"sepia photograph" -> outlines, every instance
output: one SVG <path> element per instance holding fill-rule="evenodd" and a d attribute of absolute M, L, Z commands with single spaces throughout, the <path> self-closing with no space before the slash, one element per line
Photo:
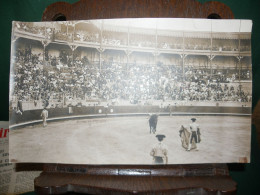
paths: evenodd
<path fill-rule="evenodd" d="M 146 165 L 169 164 L 222 163 L 250 163 L 252 87 L 251 34 L 252 20 L 229 20 L 154 18 L 140 18 L 138 19 L 114 19 L 49 22 L 12 22 L 12 29 L 9 104 L 9 160 L 14 163 L 21 162 L 86 164 L 142 164 Z"/>

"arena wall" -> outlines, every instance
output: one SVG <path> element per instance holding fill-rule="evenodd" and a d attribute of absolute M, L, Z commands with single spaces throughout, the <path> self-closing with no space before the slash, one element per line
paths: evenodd
<path fill-rule="evenodd" d="M 52 108 L 48 109 L 49 115 L 49 119 L 53 118 L 57 118 L 61 119 L 66 117 L 66 120 L 71 118 L 75 118 L 75 116 L 87 117 L 91 115 L 92 116 L 97 117 L 109 115 L 118 116 L 126 115 L 127 114 L 132 115 L 136 115 L 153 113 L 157 113 L 163 115 L 167 115 L 172 114 L 176 115 L 189 114 L 193 115 L 200 114 L 251 114 L 251 107 L 226 107 L 228 106 L 222 107 L 217 105 L 215 106 L 174 106 L 162 108 L 159 106 L 108 106 L 110 107 L 100 106 L 78 107 L 74 106 L 63 108 Z M 10 125 L 20 124 L 31 121 L 41 120 L 41 108 L 36 110 L 27 110 L 22 113 L 18 113 L 14 110 L 10 112 Z"/>

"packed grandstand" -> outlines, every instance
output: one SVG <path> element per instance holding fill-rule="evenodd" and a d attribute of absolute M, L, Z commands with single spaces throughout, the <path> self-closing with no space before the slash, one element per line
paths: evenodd
<path fill-rule="evenodd" d="M 50 109 L 71 107 L 106 106 L 110 105 L 119 106 L 148 105 L 153 106 L 172 105 L 216 105 L 216 103 L 234 107 L 251 106 L 252 96 L 252 83 L 250 37 L 250 33 L 236 33 L 177 31 L 169 29 L 153 29 L 129 26 L 117 27 L 105 21 L 78 21 L 78 22 L 38 23 L 31 23 L 17 22 L 13 23 L 13 44 L 11 64 L 10 89 L 10 109 L 16 112 L 20 108 L 23 112 L 27 110 L 39 110 L 45 107 Z"/>

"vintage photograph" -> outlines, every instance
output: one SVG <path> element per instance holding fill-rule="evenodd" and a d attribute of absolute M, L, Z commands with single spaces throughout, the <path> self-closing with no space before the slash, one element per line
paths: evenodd
<path fill-rule="evenodd" d="M 175 19 L 171 18 L 144 18 L 142 19 L 116 19 L 46 22 L 13 22 L 12 27 L 9 108 L 9 144 L 10 162 L 31 162 L 85 164 L 165 164 L 220 163 L 250 163 L 251 126 L 252 82 L 251 41 L 252 20 L 245 20 Z"/>

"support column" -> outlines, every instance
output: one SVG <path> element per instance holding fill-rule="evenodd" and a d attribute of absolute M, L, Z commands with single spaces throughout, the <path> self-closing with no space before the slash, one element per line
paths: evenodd
<path fill-rule="evenodd" d="M 126 71 L 128 71 L 129 61 L 129 57 L 132 53 L 134 51 L 130 50 L 124 50 L 125 54 L 126 54 L 127 58 Z"/>
<path fill-rule="evenodd" d="M 75 23 L 72 24 L 73 28 L 72 39 L 72 43 L 74 43 L 75 33 Z"/>
<path fill-rule="evenodd" d="M 156 51 L 152 53 L 154 57 L 154 64 L 157 65 L 156 63 L 158 59 L 158 56 L 161 54 L 157 51 Z"/>
<path fill-rule="evenodd" d="M 101 58 L 102 60 L 102 53 L 106 50 L 102 48 L 97 48 L 97 49 L 99 53 L 99 67 L 100 73 L 102 68 L 102 63 Z"/>
<path fill-rule="evenodd" d="M 184 81 L 185 75 L 185 58 L 189 55 L 187 54 L 179 54 L 182 60 L 182 75 Z"/>
<path fill-rule="evenodd" d="M 46 45 L 44 43 L 43 48 L 44 46 L 43 51 L 43 63 L 45 66 L 46 61 L 45 63 L 46 58 L 45 60 L 46 54 Z"/>
<path fill-rule="evenodd" d="M 71 47 L 72 53 L 72 64 L 74 67 L 74 52 L 78 46 L 74 45 L 69 45 L 70 49 Z"/>
<path fill-rule="evenodd" d="M 46 61 L 45 63 L 46 58 L 45 60 L 46 51 L 46 48 L 50 42 L 46 40 L 41 40 L 41 42 L 43 46 L 43 65 L 45 65 Z"/>
<path fill-rule="evenodd" d="M 11 42 L 12 46 L 11 49 L 12 47 L 11 54 L 11 58 L 12 60 L 12 56 L 15 55 L 12 53 L 16 50 L 12 48 L 15 48 L 15 44 L 16 40 L 20 37 L 14 35 L 13 33 L 12 37 L 12 41 Z"/>
<path fill-rule="evenodd" d="M 242 70 L 241 63 L 241 59 L 243 59 L 243 56 L 236 56 L 236 57 L 238 61 L 239 77 L 239 82 L 240 84 L 241 76 L 241 68 Z"/>
<path fill-rule="evenodd" d="M 213 73 L 212 64 L 212 60 L 214 59 L 215 55 L 209 55 L 207 56 L 210 61 L 210 77 L 212 77 L 212 71 Z"/>

